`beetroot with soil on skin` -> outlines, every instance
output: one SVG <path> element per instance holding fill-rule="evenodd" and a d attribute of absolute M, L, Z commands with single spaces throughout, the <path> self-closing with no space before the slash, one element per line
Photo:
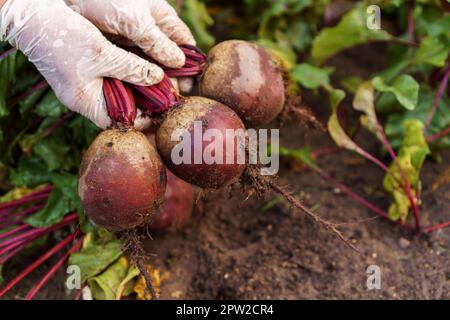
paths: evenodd
<path fill-rule="evenodd" d="M 201 95 L 220 102 L 230 107 L 247 123 L 254 126 L 266 125 L 275 119 L 281 112 L 285 103 L 285 88 L 282 70 L 275 62 L 270 54 L 260 46 L 249 42 L 237 40 L 230 40 L 218 44 L 210 51 L 200 84 L 200 91 Z"/>
<path fill-rule="evenodd" d="M 166 170 L 167 180 L 166 192 L 164 202 L 162 205 L 152 217 L 148 227 L 151 232 L 160 233 L 171 230 L 179 230 L 187 223 L 192 213 L 194 201 L 194 191 L 193 186 L 180 179 L 168 170 Z M 144 134 L 145 134 L 149 142 L 154 146 L 156 146 L 155 129 L 150 127 Z"/>
<path fill-rule="evenodd" d="M 166 175 L 164 166 L 155 148 L 151 145 L 143 134 L 134 130 L 126 130 L 111 129 L 102 132 L 94 141 L 84 155 L 80 170 L 78 192 L 87 215 L 94 223 L 111 231 L 121 231 L 128 230 L 147 223 L 163 201 L 166 187 Z"/>
<path fill-rule="evenodd" d="M 218 189 L 228 185 L 237 181 L 242 174 L 246 167 L 245 163 L 238 163 L 238 154 L 244 152 L 243 148 L 244 146 L 238 143 L 238 137 L 227 137 L 226 130 L 228 129 L 245 131 L 245 127 L 241 120 L 235 112 L 226 106 L 218 102 L 206 98 L 198 97 L 189 97 L 182 101 L 179 106 L 168 112 L 165 119 L 157 132 L 156 139 L 158 151 L 169 170 L 182 179 L 187 182 L 202 188 Z M 211 148 L 211 154 L 215 155 L 218 150 L 222 150 L 223 158 L 222 163 L 206 164 L 202 155 L 201 164 L 195 164 L 194 159 L 195 144 L 194 143 L 194 121 L 201 121 L 203 132 L 209 129 L 215 129 L 219 131 L 224 138 L 222 143 L 215 141 L 203 141 L 200 149 L 203 156 L 203 151 L 207 148 Z M 190 139 L 191 156 L 190 163 L 175 164 L 172 159 L 172 150 L 184 140 L 182 136 L 177 140 L 172 138 L 177 129 L 185 133 Z M 233 147 L 234 157 L 233 161 L 226 161 L 226 147 L 227 143 Z"/>
<path fill-rule="evenodd" d="M 167 186 L 165 195 L 165 199 L 163 204 L 152 217 L 148 226 L 150 231 L 155 232 L 162 232 L 172 230 L 179 230 L 187 223 L 192 214 L 194 199 L 194 191 L 192 186 L 177 177 L 166 169 L 167 177 Z"/>

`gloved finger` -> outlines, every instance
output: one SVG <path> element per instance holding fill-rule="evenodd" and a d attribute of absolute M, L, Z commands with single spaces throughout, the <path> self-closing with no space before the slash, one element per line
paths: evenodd
<path fill-rule="evenodd" d="M 106 102 L 103 93 L 103 79 L 97 79 L 87 84 L 70 83 L 62 88 L 62 90 L 54 90 L 60 100 L 72 110 L 84 116 L 90 120 L 101 129 L 107 129 L 111 124 L 111 120 L 107 113 Z"/>
<path fill-rule="evenodd" d="M 134 84 L 144 86 L 149 86 L 161 82 L 164 76 L 164 71 L 158 66 L 143 59 L 132 53 L 118 47 L 108 42 L 108 43 L 93 60 L 91 64 L 97 77 L 111 77 Z"/>
<path fill-rule="evenodd" d="M 106 99 L 105 101 L 103 90 L 103 79 L 98 79 L 83 87 L 71 86 L 71 88 L 78 88 L 75 89 L 78 94 L 73 102 L 71 93 L 67 92 L 67 94 L 63 91 L 60 100 L 70 105 L 72 110 L 81 114 L 90 120 L 101 129 L 105 129 L 111 126 L 112 122 L 107 112 Z M 143 130 L 147 128 L 151 125 L 151 119 L 143 114 L 139 108 L 137 111 L 137 116 L 135 120 L 134 127 L 138 130 Z"/>
<path fill-rule="evenodd" d="M 181 92 L 187 94 L 191 92 L 193 88 L 194 84 L 194 79 L 191 77 L 182 77 L 184 78 L 179 78 L 178 81 L 179 87 Z"/>
<path fill-rule="evenodd" d="M 89 108 L 81 109 L 84 110 L 81 114 L 90 120 L 97 126 L 102 129 L 105 129 L 111 126 L 112 122 L 110 117 L 108 115 L 106 107 L 106 103 L 104 99 L 102 95 L 102 102 L 97 104 L 98 105 L 93 105 L 93 107 Z"/>
<path fill-rule="evenodd" d="M 136 44 L 148 55 L 163 65 L 172 68 L 181 68 L 185 63 L 185 56 L 183 52 L 176 43 L 171 40 L 153 23 L 148 26 L 138 39 L 133 39 Z"/>
<path fill-rule="evenodd" d="M 181 19 L 178 15 L 176 11 L 169 3 L 164 0 L 160 1 L 152 7 L 152 16 L 154 17 L 156 25 L 160 28 L 163 33 L 165 34 L 172 40 L 179 45 L 196 45 L 196 42 L 189 28 Z"/>

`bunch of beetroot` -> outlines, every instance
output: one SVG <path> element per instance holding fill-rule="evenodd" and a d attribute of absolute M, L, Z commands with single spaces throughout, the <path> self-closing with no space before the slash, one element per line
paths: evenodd
<path fill-rule="evenodd" d="M 109 115 L 114 127 L 101 133 L 86 152 L 80 169 L 79 192 L 87 214 L 93 222 L 112 231 L 129 230 L 149 223 L 152 230 L 165 229 L 173 224 L 178 225 L 188 216 L 192 205 L 192 189 L 179 197 L 184 199 L 179 213 L 171 208 L 169 214 L 164 207 L 158 211 L 163 203 L 166 190 L 166 166 L 177 176 L 187 182 L 203 188 L 217 189 L 238 181 L 247 167 L 243 164 L 197 164 L 175 165 L 171 160 L 171 151 L 175 143 L 171 138 L 172 133 L 179 128 L 192 132 L 194 121 L 203 121 L 205 129 L 217 129 L 225 134 L 226 129 L 245 130 L 245 123 L 251 125 L 264 125 L 275 119 L 283 108 L 285 100 L 283 73 L 263 47 L 244 41 L 227 41 L 213 48 L 207 58 L 198 48 L 190 46 L 181 47 L 186 56 L 186 65 L 180 69 L 165 69 L 166 76 L 160 84 L 148 87 L 135 86 L 115 79 L 105 79 L 104 92 Z M 146 116 L 164 119 L 157 131 L 156 138 L 157 151 L 144 134 L 132 129 L 138 107 Z M 200 77 L 199 91 L 203 97 L 182 97 L 175 90 L 169 77 Z M 132 52 L 151 60 L 135 48 L 130 48 Z M 181 192 L 178 187 L 167 198 L 172 198 Z M 168 202 L 167 206 L 171 206 L 170 202 L 177 203 L 182 201 L 176 199 Z M 225 148 L 227 141 L 222 144 L 215 148 Z M 238 148 L 236 141 L 228 141 L 234 145 Z M 173 182 L 175 177 L 170 176 Z"/>
<path fill-rule="evenodd" d="M 183 47 L 186 57 L 186 65 L 178 70 L 165 69 L 166 77 L 159 85 L 148 87 L 139 87 L 106 78 L 104 89 L 109 115 L 113 121 L 113 127 L 101 133 L 85 153 L 80 170 L 79 183 L 79 194 L 87 214 L 94 223 L 114 232 L 128 233 L 140 226 L 147 226 L 154 232 L 182 226 L 190 216 L 193 202 L 192 184 L 205 189 L 219 189 L 237 182 L 245 184 L 260 192 L 271 190 L 281 195 L 291 204 L 337 235 L 349 245 L 334 225 L 317 216 L 305 207 L 284 188 L 279 186 L 273 179 L 259 175 L 258 167 L 237 161 L 207 164 L 194 161 L 195 140 L 194 135 L 194 124 L 201 122 L 203 130 L 213 129 L 224 137 L 223 141 L 200 142 L 201 154 L 208 148 L 209 153 L 226 155 L 226 148 L 233 146 L 235 158 L 240 148 L 245 148 L 236 137 L 227 135 L 226 130 L 246 130 L 246 125 L 257 126 L 266 125 L 279 116 L 285 105 L 286 98 L 283 72 L 268 52 L 258 45 L 243 41 L 226 41 L 213 48 L 207 57 L 194 47 Z M 174 163 L 171 152 L 179 141 L 173 141 L 174 134 L 180 130 L 190 135 L 192 159 L 190 163 Z M 159 120 L 156 128 L 156 149 L 144 134 L 133 129 L 133 123 L 137 113 L 136 108 L 140 108 L 146 116 Z M 195 76 L 199 79 L 199 97 L 183 97 L 175 91 L 169 78 Z M 133 49 L 136 54 L 144 55 Z"/>

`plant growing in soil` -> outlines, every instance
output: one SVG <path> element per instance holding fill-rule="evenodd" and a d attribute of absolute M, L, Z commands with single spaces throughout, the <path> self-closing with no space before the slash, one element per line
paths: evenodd
<path fill-rule="evenodd" d="M 408 3 L 401 9 L 407 18 L 404 22 L 405 34 L 397 37 L 390 34 L 385 31 L 377 33 L 368 32 L 357 41 L 349 36 L 354 34 L 349 25 L 363 15 L 365 9 L 363 5 L 356 5 L 342 17 L 341 21 L 334 27 L 323 29 L 313 42 L 311 54 L 316 63 L 316 67 L 306 63 L 298 64 L 293 71 L 293 77 L 305 88 L 326 91 L 329 95 L 332 112 L 328 122 L 328 132 L 338 146 L 356 153 L 379 168 L 384 173 L 383 188 L 392 198 L 391 206 L 386 211 L 365 200 L 347 186 L 337 181 L 315 164 L 307 153 L 303 151 L 285 149 L 281 152 L 302 161 L 326 180 L 379 216 L 419 233 L 429 232 L 450 226 L 449 221 L 430 227 L 423 227 L 421 223 L 422 185 L 420 175 L 425 159 L 435 150 L 439 148 L 437 143 L 448 135 L 448 110 L 445 91 L 448 86 L 450 71 L 448 64 L 448 32 L 437 32 L 433 36 L 431 24 L 435 27 L 441 24 L 446 18 L 430 20 L 419 12 L 424 8 L 419 4 Z M 358 77 L 348 77 L 336 84 L 347 91 L 333 87 L 331 76 L 333 70 L 322 65 L 342 51 L 375 39 L 389 43 L 393 43 L 387 52 L 395 52 L 397 57 L 394 62 L 386 59 L 389 66 L 383 71 L 365 80 Z M 372 134 L 382 146 L 382 150 L 389 156 L 391 164 L 386 164 L 385 159 L 378 157 L 367 151 L 356 139 L 363 128 Z M 355 128 L 349 129 L 347 123 L 351 120 L 345 114 L 349 111 L 343 109 L 347 92 L 353 95 L 353 109 L 358 112 L 360 120 Z M 343 37 L 336 48 L 328 45 L 337 34 Z M 426 57 L 436 46 L 442 49 L 441 54 L 433 54 L 433 60 Z M 413 225 L 406 222 L 412 214 L 414 221 Z M 434 80 L 429 82 L 422 80 L 430 76 Z"/>

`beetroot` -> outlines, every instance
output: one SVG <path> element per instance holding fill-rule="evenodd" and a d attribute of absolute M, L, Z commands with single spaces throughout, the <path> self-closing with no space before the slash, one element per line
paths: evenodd
<path fill-rule="evenodd" d="M 121 231 L 131 229 L 148 222 L 151 216 L 159 207 L 163 201 L 166 185 L 166 176 L 165 169 L 155 149 L 143 134 L 131 129 L 125 130 L 111 129 L 103 132 L 95 139 L 83 157 L 80 169 L 78 191 L 86 213 L 93 222 L 111 231 Z"/>
<path fill-rule="evenodd" d="M 165 199 L 163 204 L 152 217 L 148 226 L 150 231 L 155 232 L 160 232 L 167 231 L 171 229 L 177 230 L 186 224 L 192 214 L 194 198 L 194 194 L 193 187 L 189 184 L 178 178 L 168 170 L 166 170 L 167 176 L 167 186 L 165 195 Z"/>
<path fill-rule="evenodd" d="M 249 187 L 259 194 L 263 194 L 270 190 L 280 195 L 294 207 L 304 213 L 345 242 L 350 247 L 357 250 L 340 232 L 336 225 L 325 220 L 310 210 L 291 194 L 287 188 L 279 185 L 273 177 L 261 175 L 259 165 L 247 165 L 245 154 L 246 140 L 241 144 L 237 136 L 236 131 L 245 131 L 245 127 L 237 114 L 221 103 L 203 97 L 191 97 L 180 102 L 179 106 L 174 108 L 167 113 L 166 117 L 157 132 L 156 139 L 157 148 L 167 167 L 179 177 L 188 182 L 203 188 L 219 189 L 238 181 Z M 223 163 L 206 163 L 204 155 L 206 151 L 226 157 L 225 154 L 233 152 L 233 161 L 223 161 Z M 205 138 L 204 132 L 212 129 L 219 133 L 222 139 L 212 139 L 212 142 Z M 195 145 L 203 154 L 199 162 L 195 163 Z M 244 160 L 242 164 L 237 155 L 244 152 Z M 235 134 L 231 136 L 225 132 L 231 129 Z M 199 138 L 197 133 L 199 125 L 201 133 Z"/>
<path fill-rule="evenodd" d="M 167 178 L 167 184 L 164 202 L 163 204 L 152 217 L 150 222 L 147 226 L 150 231 L 158 233 L 173 229 L 177 230 L 186 224 L 192 214 L 194 198 L 193 186 L 180 179 L 168 170 L 166 170 Z M 156 146 L 155 132 L 154 128 L 149 128 L 145 133 L 148 140 L 153 146 Z"/>
<path fill-rule="evenodd" d="M 233 40 L 220 43 L 210 51 L 200 84 L 200 95 L 218 101 L 230 107 L 247 123 L 254 126 L 266 125 L 277 117 L 283 109 L 285 102 L 285 90 L 283 78 L 283 73 L 266 50 L 260 46 L 246 41 Z"/>
<path fill-rule="evenodd" d="M 179 106 L 168 112 L 164 121 L 157 132 L 156 139 L 158 151 L 169 170 L 185 181 L 203 188 L 217 189 L 237 181 L 246 167 L 245 163 L 238 163 L 238 154 L 242 154 L 244 145 L 240 144 L 236 136 L 226 136 L 226 129 L 246 131 L 244 125 L 236 113 L 221 103 L 201 97 L 189 97 L 182 101 Z M 197 144 L 200 148 L 200 162 L 196 163 L 195 154 L 199 155 L 195 147 L 195 139 L 203 137 L 195 134 L 195 126 L 204 132 L 209 129 L 214 129 L 224 137 L 222 141 L 208 141 L 204 140 Z M 180 152 L 188 160 L 179 163 L 175 162 L 172 153 L 182 144 L 188 145 L 186 149 L 190 152 L 190 156 Z M 210 150 L 210 154 L 217 157 L 221 154 L 222 163 L 207 163 L 203 155 L 206 150 Z M 225 151 L 233 152 L 234 156 L 232 161 L 227 161 Z M 185 137 L 176 136 L 177 131 L 185 132 Z M 232 146 L 227 150 L 226 145 Z"/>

